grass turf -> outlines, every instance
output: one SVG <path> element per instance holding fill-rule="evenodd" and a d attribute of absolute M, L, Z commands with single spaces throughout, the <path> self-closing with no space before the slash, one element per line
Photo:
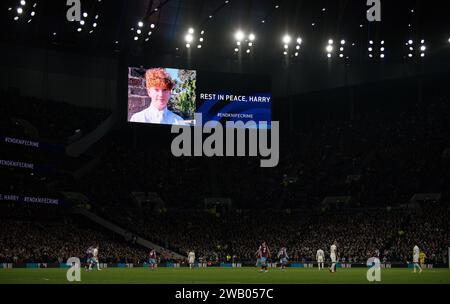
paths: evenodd
<path fill-rule="evenodd" d="M 346 269 L 340 269 L 334 275 L 327 270 L 292 268 L 282 271 L 278 269 L 272 269 L 267 273 L 261 273 L 255 268 L 241 268 L 233 269 L 221 268 L 193 269 L 181 268 L 177 269 L 169 268 L 161 268 L 154 270 L 143 268 L 126 269 L 120 268 L 112 268 L 99 271 L 86 272 L 83 268 L 81 274 L 81 282 L 75 284 L 242 284 L 246 283 L 255 284 L 367 284 L 366 273 L 367 269 L 362 268 Z M 68 282 L 66 278 L 66 270 L 62 269 L 0 269 L 0 284 L 74 284 Z M 412 273 L 411 269 L 382 269 L 381 277 L 382 282 L 374 284 L 450 284 L 450 269 L 434 269 L 426 270 L 422 273 Z"/>

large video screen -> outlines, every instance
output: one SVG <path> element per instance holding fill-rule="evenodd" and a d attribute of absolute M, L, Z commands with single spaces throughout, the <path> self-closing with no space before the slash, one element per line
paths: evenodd
<path fill-rule="evenodd" d="M 270 128 L 272 103 L 271 82 L 269 77 L 258 75 L 252 75 L 205 72 L 191 70 L 167 68 L 131 68 L 129 69 L 128 86 L 128 121 L 134 123 L 195 126 L 203 125 L 209 122 L 216 122 L 228 126 L 227 122 L 244 123 L 235 126 L 248 127 L 259 127 Z"/>

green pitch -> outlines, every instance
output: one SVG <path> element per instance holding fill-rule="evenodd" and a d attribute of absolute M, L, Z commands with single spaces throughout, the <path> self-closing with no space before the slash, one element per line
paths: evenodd
<path fill-rule="evenodd" d="M 261 284 L 367 284 L 366 275 L 367 269 L 362 268 L 346 269 L 338 269 L 338 273 L 332 274 L 326 269 L 321 271 L 314 269 L 288 269 L 284 271 L 277 269 L 272 269 L 267 273 L 261 273 L 255 268 L 230 269 L 226 268 L 191 269 L 183 268 L 176 269 L 170 268 L 161 268 L 154 270 L 143 268 L 127 269 L 112 268 L 99 271 L 88 272 L 81 270 L 81 282 L 75 284 L 238 284 L 242 283 Z M 66 279 L 66 270 L 62 269 L 0 269 L 0 284 L 14 283 L 19 284 L 69 284 Z M 450 269 L 439 269 L 425 270 L 420 274 L 415 274 L 409 269 L 383 269 L 381 275 L 382 282 L 373 284 L 450 284 Z"/>

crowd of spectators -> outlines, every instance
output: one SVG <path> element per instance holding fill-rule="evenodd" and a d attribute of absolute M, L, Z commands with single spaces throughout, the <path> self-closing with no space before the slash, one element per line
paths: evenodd
<path fill-rule="evenodd" d="M 138 234 L 175 251 L 186 255 L 188 251 L 193 250 L 205 261 L 225 261 L 227 256 L 232 256 L 241 261 L 254 261 L 255 253 L 262 241 L 266 241 L 272 249 L 272 259 L 282 246 L 286 246 L 292 260 L 304 262 L 315 261 L 317 249 L 321 249 L 328 253 L 332 243 L 337 240 L 341 262 L 363 263 L 376 254 L 384 261 L 396 263 L 406 263 L 412 259 L 412 248 L 417 244 L 427 256 L 427 261 L 431 263 L 448 263 L 448 247 L 450 243 L 450 212 L 446 204 L 432 203 L 413 209 L 370 209 L 320 210 L 315 211 L 299 210 L 261 211 L 253 210 L 237 210 L 219 213 L 206 210 L 176 210 L 165 212 L 157 212 L 144 208 L 128 208 L 119 216 L 112 211 L 108 213 L 111 219 Z"/>
<path fill-rule="evenodd" d="M 450 243 L 450 212 L 447 206 L 438 203 L 423 206 L 413 210 L 391 209 L 316 211 L 285 210 L 279 211 L 234 210 L 220 213 L 206 210 L 171 210 L 157 213 L 147 208 L 127 209 L 127 216 L 120 216 L 117 212 L 111 211 L 116 216 L 109 219 L 129 229 L 130 233 L 141 236 L 166 248 L 159 256 L 162 261 L 173 261 L 172 251 L 187 256 L 188 251 L 195 251 L 198 260 L 215 263 L 228 261 L 230 256 L 235 261 L 251 263 L 257 259 L 255 253 L 262 241 L 266 241 L 272 252 L 271 260 L 276 261 L 276 254 L 281 247 L 287 247 L 291 261 L 308 263 L 316 261 L 316 250 L 323 249 L 329 259 L 329 248 L 333 242 L 337 241 L 339 258 L 341 262 L 364 264 L 371 256 L 378 256 L 384 262 L 405 264 L 412 260 L 412 249 L 416 244 L 426 254 L 427 263 L 440 264 L 448 264 L 448 247 Z M 39 262 L 50 263 L 64 263 L 70 256 L 84 257 L 87 248 L 96 244 L 100 246 L 101 262 L 110 263 L 131 263 L 138 264 L 146 262 L 148 250 L 138 246 L 133 241 L 104 230 L 87 221 L 74 216 L 52 211 L 52 216 L 48 215 L 49 210 L 47 206 L 41 209 L 22 206 L 4 213 L 0 225 L 0 262 L 21 263 Z M 38 216 L 38 212 L 45 213 L 46 217 Z"/>
<path fill-rule="evenodd" d="M 8 206 L 2 206 L 2 214 L 0 224 L 0 263 L 14 263 L 18 264 L 29 263 L 65 263 L 71 257 L 77 257 L 84 261 L 88 247 L 99 245 L 100 263 L 141 263 L 147 261 L 147 250 L 127 241 L 123 238 L 94 225 L 87 220 L 66 213 L 53 206 L 26 206 L 19 204 L 12 204 Z"/>

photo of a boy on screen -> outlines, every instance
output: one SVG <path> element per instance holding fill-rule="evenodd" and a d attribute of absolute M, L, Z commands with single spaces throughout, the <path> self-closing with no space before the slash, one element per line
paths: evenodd
<path fill-rule="evenodd" d="M 175 84 L 169 73 L 164 68 L 154 68 L 146 71 L 145 78 L 147 93 L 151 100 L 150 106 L 146 109 L 133 115 L 130 120 L 130 122 L 176 125 L 186 125 L 184 119 L 168 109 L 168 104 L 172 94 L 172 89 L 174 88 Z"/>

